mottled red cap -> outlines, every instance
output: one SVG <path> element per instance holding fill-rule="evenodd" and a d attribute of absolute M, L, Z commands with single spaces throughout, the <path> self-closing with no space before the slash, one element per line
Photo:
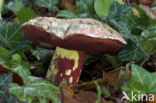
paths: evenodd
<path fill-rule="evenodd" d="M 37 17 L 39 18 L 32 19 L 21 26 L 27 38 L 37 45 L 44 48 L 51 49 L 55 48 L 55 46 L 59 46 L 63 48 L 74 50 L 79 50 L 90 54 L 94 54 L 96 55 L 106 53 L 113 53 L 117 51 L 123 47 L 126 43 L 126 42 L 118 32 L 111 28 L 106 24 L 102 23 L 99 21 L 92 19 L 79 19 L 81 18 L 73 19 L 60 19 L 52 17 Z"/>

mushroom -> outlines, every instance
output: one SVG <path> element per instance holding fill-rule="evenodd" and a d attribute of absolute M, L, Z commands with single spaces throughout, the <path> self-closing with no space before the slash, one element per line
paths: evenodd
<path fill-rule="evenodd" d="M 102 23 L 99 21 L 92 19 L 82 19 L 78 18 L 74 19 L 60 19 L 52 17 L 39 17 L 30 20 L 22 25 L 21 27 L 24 32 L 25 36 L 35 44 L 43 48 L 50 49 L 55 49 L 55 53 L 53 57 L 52 61 L 48 70 L 46 78 L 47 78 L 58 85 L 64 84 L 74 84 L 78 82 L 82 69 L 86 52 L 87 54 L 96 55 L 100 55 L 106 53 L 115 53 L 125 45 L 126 45 L 126 42 L 118 32 L 111 28 L 106 24 Z"/>

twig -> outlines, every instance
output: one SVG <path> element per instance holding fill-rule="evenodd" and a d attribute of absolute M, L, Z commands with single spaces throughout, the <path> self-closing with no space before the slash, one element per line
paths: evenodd
<path fill-rule="evenodd" d="M 143 62 L 142 62 L 140 66 L 143 67 L 144 64 L 148 61 L 151 56 L 151 53 L 149 56 L 145 58 Z"/>
<path fill-rule="evenodd" d="M 60 103 L 64 103 L 64 93 L 62 87 L 60 87 L 61 95 L 61 99 Z"/>
<path fill-rule="evenodd" d="M 146 57 L 148 58 L 145 58 L 143 62 L 142 62 L 140 66 L 143 67 L 144 64 L 148 61 L 152 54 L 151 53 Z M 151 52 L 153 52 L 156 48 L 156 47 L 154 47 Z"/>

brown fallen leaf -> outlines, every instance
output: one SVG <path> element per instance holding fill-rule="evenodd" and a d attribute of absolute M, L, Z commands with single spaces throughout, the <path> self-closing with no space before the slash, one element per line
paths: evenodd
<path fill-rule="evenodd" d="M 142 4 L 148 5 L 153 3 L 155 1 L 153 0 L 140 0 L 138 1 Z"/>
<path fill-rule="evenodd" d="M 123 80 L 119 80 L 119 78 L 122 70 L 123 72 L 124 68 L 125 67 L 120 67 L 118 68 L 117 68 L 109 72 L 107 72 L 103 71 L 103 78 L 101 78 L 88 82 L 84 82 L 80 84 L 73 85 L 72 88 L 74 91 L 74 92 L 78 93 L 82 91 L 88 91 L 95 90 L 96 88 L 95 82 L 96 82 L 101 86 L 105 85 L 106 86 L 116 86 L 116 85 L 119 81 L 121 82 L 125 80 L 123 76 L 122 79 L 123 77 Z M 124 72 L 127 72 L 127 77 L 128 79 L 128 74 L 131 74 L 127 71 Z"/>
<path fill-rule="evenodd" d="M 18 74 L 14 73 L 13 74 L 13 82 L 14 82 L 20 85 L 23 85 L 23 80 L 22 79 Z M 10 73 L 11 71 L 7 68 L 3 66 L 0 64 L 0 74 L 6 73 Z"/>
<path fill-rule="evenodd" d="M 69 7 L 72 11 L 76 11 L 76 8 L 74 4 L 71 0 L 61 0 L 61 8 L 65 9 L 69 9 Z"/>
<path fill-rule="evenodd" d="M 72 88 L 76 94 L 77 93 L 84 91 L 88 91 L 95 90 L 97 88 L 95 84 L 96 81 L 101 87 L 104 83 L 105 85 L 107 81 L 105 80 L 107 79 L 100 78 L 89 82 L 84 82 L 81 84 L 77 84 L 73 86 L 72 87 Z"/>
<path fill-rule="evenodd" d="M 67 97 L 72 98 L 75 94 L 73 90 L 67 86 L 62 86 L 64 95 Z"/>
<path fill-rule="evenodd" d="M 91 91 L 87 91 L 81 92 L 77 94 L 74 93 L 74 90 L 67 86 L 63 86 L 62 89 L 63 87 L 63 92 L 64 96 L 62 100 L 64 103 L 95 103 L 95 102 L 98 98 L 97 99 L 97 94 Z M 107 103 L 103 101 L 105 101 L 101 96 L 101 100 L 100 103 Z M 60 100 L 61 102 L 61 99 Z"/>
<path fill-rule="evenodd" d="M 64 98 L 64 103 L 95 103 L 96 99 L 97 101 L 97 97 L 96 93 L 88 91 L 84 91 L 86 92 L 82 92 L 73 96 L 73 98 L 70 98 L 66 96 Z M 104 99 L 102 97 L 100 103 L 106 103 Z"/>
<path fill-rule="evenodd" d="M 117 81 L 119 73 L 121 69 L 122 68 L 118 68 L 116 69 L 115 69 L 109 72 L 103 72 L 103 79 L 106 79 L 107 80 L 107 84 L 110 85 L 115 85 L 115 84 Z"/>

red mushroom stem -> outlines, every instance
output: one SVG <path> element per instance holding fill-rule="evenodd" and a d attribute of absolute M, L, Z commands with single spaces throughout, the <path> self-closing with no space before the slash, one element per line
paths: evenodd
<path fill-rule="evenodd" d="M 58 85 L 69 84 L 76 84 L 78 82 L 82 69 L 85 57 L 85 53 L 81 51 L 71 50 L 64 49 L 59 47 L 56 47 L 55 53 L 52 59 L 52 61 L 48 70 L 46 78 L 53 82 L 54 83 Z"/>

